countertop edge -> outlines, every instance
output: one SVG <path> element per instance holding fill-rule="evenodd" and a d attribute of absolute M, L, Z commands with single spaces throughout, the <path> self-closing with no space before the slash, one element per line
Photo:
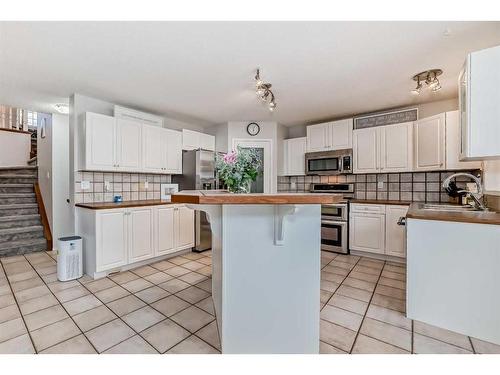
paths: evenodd
<path fill-rule="evenodd" d="M 166 205 L 179 204 L 171 201 L 153 200 L 144 200 L 142 201 L 126 201 L 117 203 L 113 202 L 89 203 L 79 203 L 75 204 L 75 207 L 83 208 L 93 210 L 115 209 L 120 208 L 129 208 L 138 207 L 153 206 Z"/>

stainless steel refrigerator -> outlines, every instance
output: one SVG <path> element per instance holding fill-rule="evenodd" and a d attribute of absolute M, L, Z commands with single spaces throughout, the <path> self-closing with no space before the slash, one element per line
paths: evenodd
<path fill-rule="evenodd" d="M 212 190 L 216 188 L 215 169 L 215 155 L 213 151 L 199 150 L 192 150 L 188 151 L 183 151 L 182 158 L 182 175 L 172 175 L 172 183 L 179 183 L 179 190 Z M 211 249 L 211 232 L 210 225 L 207 219 L 205 212 L 201 211 L 195 211 L 195 246 L 192 251 L 199 252 Z"/>

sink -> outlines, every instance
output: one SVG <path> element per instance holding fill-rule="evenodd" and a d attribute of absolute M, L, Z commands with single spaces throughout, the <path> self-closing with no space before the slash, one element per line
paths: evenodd
<path fill-rule="evenodd" d="M 479 211 L 481 211 L 472 206 L 468 205 L 460 206 L 462 205 L 444 204 L 424 204 L 421 209 L 435 211 L 456 212 L 460 212 Z"/>

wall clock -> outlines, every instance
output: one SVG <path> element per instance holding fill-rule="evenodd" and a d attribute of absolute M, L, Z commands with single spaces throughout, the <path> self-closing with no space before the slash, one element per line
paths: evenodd
<path fill-rule="evenodd" d="M 251 136 L 256 136 L 260 131 L 260 127 L 257 123 L 253 122 L 247 125 L 247 133 Z"/>

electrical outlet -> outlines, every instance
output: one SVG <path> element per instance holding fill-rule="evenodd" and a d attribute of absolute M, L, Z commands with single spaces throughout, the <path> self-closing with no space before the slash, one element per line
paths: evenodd
<path fill-rule="evenodd" d="M 384 182 L 383 181 L 379 181 L 378 184 L 378 189 L 383 189 L 384 185 Z"/>
<path fill-rule="evenodd" d="M 104 191 L 107 192 L 111 191 L 111 186 L 109 181 L 105 181 L 104 184 Z"/>
<path fill-rule="evenodd" d="M 296 183 L 295 182 L 291 182 L 290 185 L 291 190 L 295 190 L 296 188 Z"/>
<path fill-rule="evenodd" d="M 81 188 L 82 190 L 86 190 L 90 189 L 90 181 L 81 181 Z"/>
<path fill-rule="evenodd" d="M 149 187 L 149 183 L 150 182 L 146 181 L 144 183 L 144 188 L 146 191 Z"/>

